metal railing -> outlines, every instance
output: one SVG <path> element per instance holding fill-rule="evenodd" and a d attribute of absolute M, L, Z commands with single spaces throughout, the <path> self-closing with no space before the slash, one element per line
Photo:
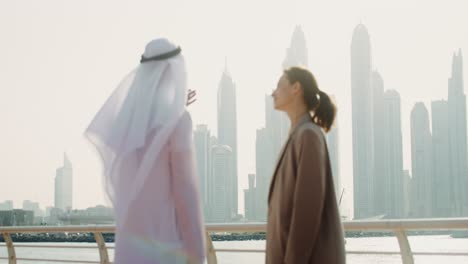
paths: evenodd
<path fill-rule="evenodd" d="M 8 254 L 8 258 L 0 258 L 8 261 L 9 264 L 16 264 L 18 260 L 25 261 L 36 261 L 70 263 L 101 263 L 106 264 L 111 263 L 108 254 L 108 249 L 114 248 L 107 246 L 103 237 L 103 233 L 115 233 L 115 226 L 33 226 L 31 227 L 0 227 L 0 233 L 3 237 L 5 241 L 4 247 L 6 247 Z M 407 231 L 413 231 L 417 230 L 426 231 L 455 230 L 468 230 L 468 218 L 454 218 L 452 219 L 425 219 L 403 220 L 347 221 L 343 222 L 345 231 L 378 231 L 393 232 L 397 239 L 399 245 L 400 251 L 393 252 L 387 251 L 347 251 L 347 254 L 364 254 L 401 255 L 403 264 L 414 264 L 414 255 L 438 255 L 461 256 L 468 256 L 468 252 L 464 253 L 434 252 L 412 252 L 407 235 Z M 50 245 L 27 245 L 15 244 L 11 237 L 11 234 L 24 233 L 65 233 L 93 233 L 96 242 L 96 246 Z M 100 260 L 93 261 L 54 259 L 20 258 L 16 256 L 15 248 L 63 248 L 72 249 L 81 248 L 95 248 L 99 251 Z M 264 252 L 264 250 L 252 249 L 236 249 L 216 248 L 214 247 L 209 233 L 222 232 L 244 232 L 248 233 L 259 232 L 265 232 L 266 228 L 265 223 L 251 223 L 247 224 L 206 224 L 206 230 L 207 252 L 207 264 L 217 264 L 217 259 L 216 252 L 234 252 L 255 253 Z"/>

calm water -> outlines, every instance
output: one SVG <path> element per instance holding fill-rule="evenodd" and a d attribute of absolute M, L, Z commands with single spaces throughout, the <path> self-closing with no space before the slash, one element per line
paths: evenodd
<path fill-rule="evenodd" d="M 413 252 L 455 252 L 468 253 L 468 238 L 459 239 L 455 239 L 448 236 L 414 236 L 409 238 L 411 247 Z M 99 260 L 97 249 L 50 249 L 28 248 L 17 248 L 16 252 L 18 258 L 49 258 L 62 259 L 85 260 Z M 383 237 L 379 238 L 348 238 L 346 248 L 352 251 L 398 251 L 399 249 L 396 238 L 392 237 Z M 260 253 L 218 253 L 218 263 L 223 264 L 235 264 L 242 263 L 246 264 L 257 263 L 264 263 L 264 254 Z M 368 263 L 379 264 L 401 263 L 401 257 L 398 255 L 352 255 L 348 254 L 348 263 L 353 264 L 364 264 Z M 468 256 L 415 256 L 415 263 L 423 263 L 464 264 L 468 263 Z M 265 241 L 232 241 L 228 242 L 214 242 L 215 248 L 222 248 L 239 249 L 248 248 L 263 249 L 265 245 Z M 93 246 L 96 244 L 72 243 L 67 243 L 67 245 L 86 246 Z M 6 249 L 0 246 L 0 257 L 6 257 Z M 29 263 L 44 264 L 48 262 L 42 262 L 18 261 L 18 263 Z M 63 245 L 66 243 L 39 243 L 50 245 Z M 7 260 L 0 260 L 0 263 L 7 263 Z M 112 255 L 113 251 L 109 249 L 109 254 Z"/>

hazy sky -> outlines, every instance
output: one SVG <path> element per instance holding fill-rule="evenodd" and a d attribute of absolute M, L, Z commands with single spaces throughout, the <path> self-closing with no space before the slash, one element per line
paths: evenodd
<path fill-rule="evenodd" d="M 11 198 L 19 208 L 24 199 L 40 202 L 42 208 L 53 204 L 55 169 L 62 165 L 63 151 L 67 152 L 74 167 L 74 207 L 83 208 L 105 202 L 102 186 L 101 169 L 97 155 L 82 135 L 94 115 L 124 75 L 137 65 L 145 44 L 153 38 L 164 36 L 172 39 L 181 45 L 188 64 L 190 88 L 198 90 L 198 102 L 190 107 L 195 124 L 207 123 L 212 131 L 216 133 L 216 91 L 227 59 L 227 68 L 236 83 L 238 99 L 239 173 L 240 207 L 243 211 L 243 190 L 248 185 L 247 174 L 255 171 L 255 133 L 264 123 L 264 95 L 274 88 L 281 72 L 281 66 L 295 26 L 301 25 L 306 35 L 310 67 L 316 76 L 322 90 L 336 95 L 338 101 L 341 149 L 341 174 L 346 190 L 345 203 L 352 206 L 352 172 L 350 86 L 350 46 L 353 29 L 361 21 L 368 28 L 371 38 L 373 65 L 382 75 L 387 89 L 396 89 L 402 97 L 404 167 L 410 169 L 409 117 L 411 108 L 416 101 L 424 101 L 428 107 L 430 100 L 447 98 L 447 80 L 450 76 L 452 53 L 460 48 L 468 55 L 468 4 L 464 1 L 415 1 L 403 0 L 381 1 L 372 0 L 348 1 L 252 1 L 202 1 L 84 1 L 43 0 L 39 1 L 0 0 L 0 118 L 2 125 L 0 137 L 0 202 Z M 463 76 L 468 80 L 466 69 Z"/>

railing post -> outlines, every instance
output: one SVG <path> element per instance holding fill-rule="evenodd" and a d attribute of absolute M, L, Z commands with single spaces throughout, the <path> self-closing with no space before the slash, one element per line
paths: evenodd
<path fill-rule="evenodd" d="M 406 234 L 404 230 L 396 230 L 394 231 L 397 237 L 399 245 L 403 264 L 414 264 L 413 254 L 412 253 L 408 239 Z"/>
<path fill-rule="evenodd" d="M 207 264 L 217 264 L 217 261 L 216 252 L 213 245 L 211 238 L 211 237 L 208 232 L 205 232 L 206 240 L 206 245 L 207 255 L 206 260 L 207 258 Z"/>
<path fill-rule="evenodd" d="M 16 256 L 14 247 L 13 242 L 9 233 L 2 233 L 3 237 L 6 244 L 7 249 L 8 253 L 9 264 L 16 264 Z"/>
<path fill-rule="evenodd" d="M 100 263 L 103 264 L 109 264 L 109 260 L 107 248 L 105 242 L 105 241 L 101 232 L 93 232 L 95 239 L 98 246 L 100 258 Z"/>

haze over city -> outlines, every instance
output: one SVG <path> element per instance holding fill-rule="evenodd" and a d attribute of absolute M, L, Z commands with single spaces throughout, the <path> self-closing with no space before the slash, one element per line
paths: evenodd
<path fill-rule="evenodd" d="M 0 201 L 12 200 L 18 208 L 24 199 L 39 202 L 42 207 L 53 205 L 55 169 L 63 165 L 63 153 L 66 152 L 73 165 L 73 208 L 84 208 L 106 203 L 98 155 L 82 134 L 94 115 L 124 75 L 137 65 L 145 44 L 155 37 L 165 36 L 180 44 L 187 62 L 190 88 L 198 91 L 197 102 L 189 107 L 194 125 L 207 124 L 213 135 L 217 134 L 217 91 L 223 72 L 228 72 L 236 86 L 237 105 L 238 201 L 240 214 L 244 211 L 243 190 L 248 188 L 248 173 L 255 173 L 255 150 L 256 130 L 265 126 L 265 96 L 275 88 L 295 29 L 299 26 L 304 33 L 308 54 L 308 66 L 316 76 L 321 89 L 335 96 L 338 108 L 340 171 L 342 186 L 345 190 L 344 207 L 345 214 L 353 214 L 353 167 L 351 101 L 351 44 L 353 32 L 359 23 L 365 25 L 370 36 L 372 69 L 380 72 L 386 89 L 397 90 L 401 99 L 403 169 L 411 170 L 410 112 L 416 102 L 423 102 L 431 114 L 431 101 L 447 99 L 448 81 L 451 75 L 453 54 L 461 51 L 468 54 L 468 21 L 466 4 L 462 1 L 446 1 L 442 4 L 433 4 L 426 1 L 388 1 L 384 3 L 364 1 L 163 1 L 135 1 L 126 3 L 111 1 L 78 1 L 74 2 L 52 1 L 0 1 L 0 28 L 3 33 L 0 52 L 0 117 L 3 127 L 0 138 L 0 164 L 1 184 Z M 463 78 L 468 81 L 468 73 L 464 69 Z"/>

